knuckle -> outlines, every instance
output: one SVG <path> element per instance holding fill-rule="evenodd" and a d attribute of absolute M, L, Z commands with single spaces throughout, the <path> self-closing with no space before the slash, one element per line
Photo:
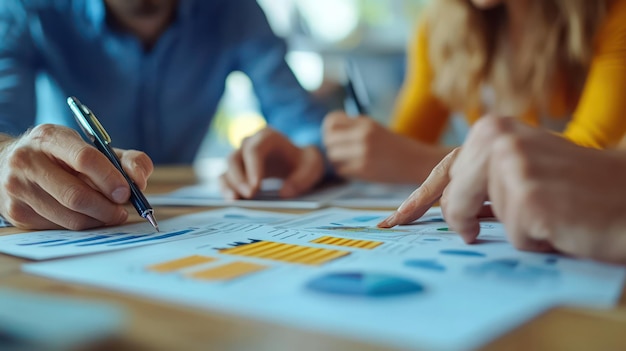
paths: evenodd
<path fill-rule="evenodd" d="M 10 169 L 15 170 L 21 170 L 30 168 L 32 166 L 33 156 L 33 151 L 30 147 L 22 146 L 18 146 L 12 150 L 9 156 L 7 164 Z"/>
<path fill-rule="evenodd" d="M 79 185 L 70 185 L 65 188 L 62 192 L 60 196 L 60 202 L 70 209 L 74 210 L 78 210 L 83 209 L 89 205 L 89 198 L 87 195 L 87 193 L 83 187 Z"/>
<path fill-rule="evenodd" d="M 36 126 L 30 131 L 29 136 L 32 139 L 38 141 L 46 141 L 52 139 L 56 134 L 58 127 L 54 125 L 50 124 L 42 124 Z"/>
<path fill-rule="evenodd" d="M 492 154 L 496 163 L 501 165 L 506 169 L 510 169 L 512 174 L 518 175 L 524 179 L 527 179 L 534 174 L 534 167 L 528 151 L 531 146 L 528 139 L 523 138 L 519 136 L 509 135 L 498 138 L 494 144 L 495 146 Z"/>
<path fill-rule="evenodd" d="M 74 155 L 71 155 L 75 160 L 80 167 L 86 166 L 92 164 L 94 158 L 99 157 L 104 157 L 98 150 L 91 146 L 85 143 L 79 147 L 74 151 Z"/>
<path fill-rule="evenodd" d="M 145 153 L 144 152 L 136 151 L 137 153 L 135 160 L 136 164 L 140 167 L 145 170 L 149 173 L 152 173 L 154 170 L 154 165 L 152 161 L 149 156 Z"/>
<path fill-rule="evenodd" d="M 2 186 L 9 197 L 17 197 L 23 194 L 23 189 L 21 181 L 19 177 L 15 174 L 11 173 L 4 180 Z"/>
<path fill-rule="evenodd" d="M 6 209 L 4 214 L 8 221 L 17 227 L 22 228 L 26 227 L 30 216 L 27 212 L 28 211 L 24 211 L 23 207 L 19 205 L 14 201 L 9 200 L 6 205 Z"/>

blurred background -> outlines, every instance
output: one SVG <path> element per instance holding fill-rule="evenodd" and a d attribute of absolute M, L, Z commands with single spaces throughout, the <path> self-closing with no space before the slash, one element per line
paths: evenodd
<path fill-rule="evenodd" d="M 403 80 L 405 61 L 405 47 L 419 14 L 428 0 L 258 0 L 276 34 L 286 39 L 290 48 L 286 59 L 302 86 L 325 101 L 332 108 L 343 108 L 345 75 L 345 62 L 349 58 L 359 71 L 368 73 L 362 75 L 371 102 L 370 115 L 386 125 L 397 93 Z M 261 114 L 249 79 L 242 72 L 233 72 L 227 80 L 227 89 L 210 132 L 198 158 L 212 158 L 225 155 L 240 144 L 243 138 L 263 127 L 265 122 Z"/>
<path fill-rule="evenodd" d="M 405 55 L 407 43 L 412 37 L 415 25 L 426 4 L 431 0 L 258 0 L 276 34 L 286 39 L 290 48 L 286 59 L 302 86 L 325 101 L 331 109 L 344 109 L 346 60 L 352 61 L 361 74 L 370 102 L 369 111 L 372 117 L 384 124 L 388 124 L 397 93 L 402 83 L 405 69 Z M 240 72 L 234 72 L 228 78 L 225 92 L 211 128 L 197 157 L 196 165 L 203 164 L 200 168 L 220 174 L 223 168 L 221 160 L 240 144 L 243 139 L 263 127 L 265 123 L 248 77 Z M 38 97 L 47 109 L 37 109 L 49 113 L 51 108 L 66 110 L 65 106 L 51 107 L 50 100 L 63 101 L 65 99 L 53 99 L 56 90 L 43 75 L 38 81 Z M 454 145 L 461 143 L 467 127 L 461 118 L 451 118 L 452 122 L 442 140 L 443 144 Z M 211 178 L 217 174 L 205 174 Z M 206 162 L 213 163 L 207 167 Z"/>

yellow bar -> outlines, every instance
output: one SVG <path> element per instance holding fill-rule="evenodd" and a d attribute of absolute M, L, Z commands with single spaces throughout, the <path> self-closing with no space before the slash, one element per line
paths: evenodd
<path fill-rule="evenodd" d="M 215 267 L 200 271 L 191 273 L 188 276 L 192 278 L 206 280 L 230 280 L 252 273 L 266 269 L 268 266 L 245 262 L 233 262 L 221 266 Z"/>
<path fill-rule="evenodd" d="M 313 243 L 317 243 L 329 245 L 340 246 L 353 247 L 367 249 L 372 249 L 378 246 L 383 244 L 383 242 L 374 241 L 366 240 L 362 240 L 332 237 L 328 236 L 324 236 L 311 241 Z"/>
<path fill-rule="evenodd" d="M 361 248 L 368 249 L 373 249 L 383 244 L 382 242 L 370 241 L 365 243 L 367 244 L 363 246 L 361 246 Z"/>
<path fill-rule="evenodd" d="M 354 246 L 355 242 L 357 242 L 356 240 L 346 239 L 344 238 L 333 244 L 333 245 L 338 246 L 345 246 L 349 247 Z"/>
<path fill-rule="evenodd" d="M 320 262 L 320 257 L 336 252 L 340 253 L 337 257 L 347 255 L 351 252 L 345 251 L 341 251 L 329 249 L 311 247 L 299 245 L 274 242 L 259 242 L 243 246 L 242 248 L 238 247 L 222 250 L 219 252 L 226 254 L 254 257 L 292 263 L 306 263 L 311 261 Z M 244 250 L 244 247 L 251 247 Z"/>
<path fill-rule="evenodd" d="M 283 261 L 293 263 L 302 263 L 305 259 L 311 255 L 315 254 L 319 250 L 318 248 L 308 247 L 304 247 L 304 250 L 300 251 L 282 259 Z"/>
<path fill-rule="evenodd" d="M 317 260 L 313 260 L 310 264 L 315 265 L 320 265 L 331 261 L 338 258 L 345 256 L 347 253 L 339 251 L 337 251 L 324 256 L 319 257 Z"/>
<path fill-rule="evenodd" d="M 222 250 L 221 249 L 220 253 L 240 255 L 251 256 L 256 256 L 256 253 L 264 251 L 276 246 L 282 245 L 281 243 L 273 242 L 262 241 L 254 243 L 251 244 L 243 245 L 228 249 Z"/>
<path fill-rule="evenodd" d="M 320 243 L 324 244 L 331 245 L 343 239 L 341 238 L 326 236 L 324 236 L 312 242 L 316 243 Z"/>
<path fill-rule="evenodd" d="M 153 271 L 161 273 L 165 273 L 174 271 L 192 266 L 206 263 L 215 261 L 216 258 L 197 255 L 190 256 L 181 258 L 157 264 L 147 267 L 147 269 Z"/>
<path fill-rule="evenodd" d="M 350 254 L 350 251 L 329 250 L 321 250 L 313 255 L 302 258 L 304 259 L 298 263 L 313 265 L 318 265 L 323 264 L 337 258 Z"/>
<path fill-rule="evenodd" d="M 280 243 L 279 245 L 275 246 L 268 250 L 262 251 L 264 252 L 259 252 L 255 257 L 270 259 L 276 259 L 276 257 L 278 257 L 282 256 L 285 252 L 290 250 L 291 249 L 299 247 L 300 246 L 295 245 Z"/>
<path fill-rule="evenodd" d="M 295 245 L 287 248 L 278 253 L 271 258 L 275 260 L 288 261 L 289 256 L 290 257 L 296 255 L 300 252 L 308 248 L 309 247 L 299 246 L 295 246 Z"/>

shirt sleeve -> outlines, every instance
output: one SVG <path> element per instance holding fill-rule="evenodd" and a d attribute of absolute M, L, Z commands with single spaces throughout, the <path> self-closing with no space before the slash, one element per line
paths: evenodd
<path fill-rule="evenodd" d="M 2 0 L 0 4 L 0 49 L 0 132 L 15 136 L 25 131 L 34 124 L 36 111 L 35 88 L 35 77 L 36 71 L 34 49 L 28 27 L 28 14 L 22 2 L 14 0 Z"/>
<path fill-rule="evenodd" d="M 580 145 L 589 147 L 602 148 L 615 146 L 626 132 L 626 1 L 620 0 L 613 2 L 607 16 L 596 37 L 594 53 L 584 88 L 573 118 L 564 131 L 565 137 Z"/>
<path fill-rule="evenodd" d="M 289 137 L 291 141 L 300 146 L 315 145 L 322 148 L 321 125 L 323 119 L 328 111 L 325 106 L 318 101 L 301 86 L 285 61 L 285 57 L 287 50 L 286 43 L 274 34 L 262 10 L 255 1 L 237 2 L 239 8 L 236 12 L 237 23 L 246 23 L 238 29 L 232 28 L 238 32 L 240 43 L 238 51 L 238 68 L 249 76 L 261 106 L 261 110 L 269 125 Z"/>
<path fill-rule="evenodd" d="M 407 70 L 404 82 L 397 99 L 391 125 L 392 130 L 398 133 L 420 141 L 433 144 L 437 143 L 448 121 L 449 111 L 446 107 L 432 92 L 433 71 L 430 62 L 428 51 L 427 25 L 423 23 L 419 27 L 415 38 L 408 48 L 407 57 Z"/>

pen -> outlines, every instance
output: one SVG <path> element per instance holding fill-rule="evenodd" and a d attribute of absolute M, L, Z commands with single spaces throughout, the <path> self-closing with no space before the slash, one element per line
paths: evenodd
<path fill-rule="evenodd" d="M 131 193 L 130 201 L 141 217 L 145 218 L 158 232 L 160 230 L 154 215 L 154 210 L 140 190 L 123 169 L 121 162 L 111 147 L 111 138 L 93 113 L 75 97 L 68 97 L 67 102 L 84 134 L 95 146 L 100 151 L 108 158 L 124 177 L 129 184 Z"/>
<path fill-rule="evenodd" d="M 349 100 L 351 100 L 355 108 L 358 115 L 367 115 L 369 111 L 368 111 L 367 107 L 369 103 L 368 95 L 362 78 L 353 61 L 349 60 L 346 63 L 346 75 L 347 79 L 346 86 L 347 93 Z"/>

